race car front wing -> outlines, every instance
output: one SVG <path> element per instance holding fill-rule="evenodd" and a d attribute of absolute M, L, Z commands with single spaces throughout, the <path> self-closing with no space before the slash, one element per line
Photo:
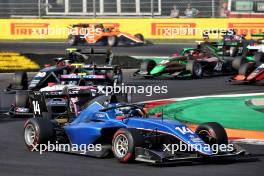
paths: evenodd
<path fill-rule="evenodd" d="M 153 150 L 141 147 L 136 147 L 135 152 L 135 160 L 137 161 L 150 163 L 154 164 L 171 163 L 175 163 L 187 161 L 194 162 L 200 161 L 199 162 L 203 161 L 219 159 L 236 159 L 240 157 L 248 155 L 248 153 L 243 149 L 239 146 L 234 144 L 235 148 L 232 152 L 226 153 L 216 154 L 209 156 L 202 155 L 198 153 L 181 154 L 169 155 L 163 151 Z"/>

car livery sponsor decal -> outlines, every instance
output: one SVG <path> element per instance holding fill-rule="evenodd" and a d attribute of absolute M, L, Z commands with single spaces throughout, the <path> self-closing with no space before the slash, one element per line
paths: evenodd
<path fill-rule="evenodd" d="M 64 79 L 77 79 L 81 78 L 88 79 L 105 79 L 105 75 L 83 75 L 85 76 L 77 75 L 61 75 L 61 78 Z"/>
<path fill-rule="evenodd" d="M 196 23 L 152 23 L 152 28 L 151 35 L 154 36 L 158 36 L 171 37 L 187 35 L 188 36 L 195 36 L 195 31 Z"/>
<path fill-rule="evenodd" d="M 11 23 L 10 26 L 10 34 L 13 35 L 44 35 L 48 35 L 48 31 L 49 23 Z"/>
<path fill-rule="evenodd" d="M 235 29 L 236 30 L 238 34 L 246 34 L 250 36 L 251 34 L 260 33 L 264 32 L 264 23 L 252 23 L 246 22 L 248 23 L 228 23 L 228 28 L 233 29 Z"/>

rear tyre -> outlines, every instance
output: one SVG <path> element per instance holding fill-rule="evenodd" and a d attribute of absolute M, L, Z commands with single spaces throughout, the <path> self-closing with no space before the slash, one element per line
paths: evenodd
<path fill-rule="evenodd" d="M 120 162 L 126 163 L 131 162 L 135 159 L 135 149 L 136 147 L 140 147 L 144 145 L 144 139 L 142 135 L 139 130 L 135 129 L 126 128 L 122 128 L 118 130 L 117 131 L 114 135 L 112 142 L 112 150 L 114 155 L 116 159 Z"/>
<path fill-rule="evenodd" d="M 15 89 L 27 90 L 28 88 L 28 80 L 27 73 L 23 71 L 19 71 L 15 72 L 13 79 L 12 87 L 13 85 Z"/>
<path fill-rule="evenodd" d="M 256 64 L 253 62 L 249 62 L 244 64 L 239 68 L 239 74 L 242 75 L 248 76 L 256 67 Z"/>
<path fill-rule="evenodd" d="M 231 57 L 235 57 L 237 54 L 237 48 L 235 47 L 230 47 L 230 51 L 229 49 L 230 55 Z"/>
<path fill-rule="evenodd" d="M 79 36 L 70 34 L 68 37 L 68 41 L 69 45 L 74 46 L 78 44 L 80 39 L 79 40 Z"/>
<path fill-rule="evenodd" d="M 232 62 L 232 68 L 236 70 L 240 70 L 239 69 L 241 66 L 242 65 L 245 63 L 246 63 L 246 58 L 244 57 L 236 57 Z"/>
<path fill-rule="evenodd" d="M 261 64 L 264 63 L 264 53 L 258 52 L 256 54 L 255 52 L 254 59 L 257 64 Z"/>
<path fill-rule="evenodd" d="M 139 34 L 135 34 L 135 37 L 143 42 L 144 42 L 144 36 L 142 34 L 138 33 Z"/>
<path fill-rule="evenodd" d="M 17 90 L 15 96 L 15 105 L 16 107 L 25 108 L 27 107 L 29 98 L 28 93 L 27 91 L 23 90 Z"/>
<path fill-rule="evenodd" d="M 120 94 L 116 94 L 112 95 L 111 100 L 112 103 L 132 103 L 132 94 L 130 93 L 118 93 Z"/>
<path fill-rule="evenodd" d="M 120 84 L 123 82 L 123 76 L 122 69 L 120 67 L 116 67 L 116 68 L 113 69 L 115 70 L 111 70 L 106 73 L 106 76 L 109 81 L 109 82 L 111 86 L 115 85 Z"/>
<path fill-rule="evenodd" d="M 214 122 L 206 122 L 208 123 L 204 123 L 198 126 L 195 132 L 204 142 L 210 145 L 217 144 L 228 144 L 228 139 L 227 134 L 223 126 L 218 123 Z"/>
<path fill-rule="evenodd" d="M 198 62 L 194 60 L 188 60 L 188 62 L 186 66 L 186 70 L 190 71 L 194 79 L 195 78 L 202 78 L 203 74 L 203 72 L 202 65 Z"/>
<path fill-rule="evenodd" d="M 123 76 L 122 69 L 120 67 L 116 67 L 115 71 L 114 69 L 114 73 L 115 77 L 114 75 L 115 79 L 114 77 L 115 81 L 114 79 L 114 84 L 121 84 L 123 81 Z"/>
<path fill-rule="evenodd" d="M 31 150 L 36 146 L 40 145 L 41 144 L 47 144 L 49 140 L 52 144 L 54 137 L 54 128 L 52 123 L 49 119 L 45 118 L 31 118 L 27 120 L 24 126 L 24 140 L 26 145 L 29 150 Z"/>
<path fill-rule="evenodd" d="M 84 79 L 80 79 L 78 82 L 78 86 L 86 86 L 86 81 Z"/>
<path fill-rule="evenodd" d="M 118 41 L 118 37 L 116 36 L 108 36 L 107 41 L 108 46 L 112 47 L 117 45 Z"/>

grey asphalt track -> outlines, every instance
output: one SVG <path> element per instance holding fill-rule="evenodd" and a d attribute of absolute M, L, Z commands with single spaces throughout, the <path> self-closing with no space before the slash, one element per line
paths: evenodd
<path fill-rule="evenodd" d="M 8 42 L 1 42 L 0 40 L 0 45 L 1 51 L 14 51 L 24 53 L 28 53 L 49 54 L 65 54 L 65 49 L 73 46 L 69 46 L 67 43 L 61 42 Z M 153 44 L 155 45 L 139 46 L 121 46 L 113 47 L 112 49 L 115 55 L 124 55 L 139 56 L 137 55 L 143 56 L 148 55 L 167 56 L 173 54 L 177 51 L 179 51 L 179 48 L 184 47 L 182 46 L 188 47 L 194 45 L 186 44 Z M 85 46 L 81 45 L 83 46 L 75 46 L 73 47 L 82 48 L 86 48 L 90 46 Z M 99 46 L 94 46 L 92 47 L 101 48 L 107 48 L 109 47 Z"/>
<path fill-rule="evenodd" d="M 23 124 L 26 119 L 11 119 L 1 114 L 0 125 L 0 176 L 20 176 L 43 175 L 70 176 L 74 175 L 93 176 L 119 176 L 158 175 L 162 176 L 171 175 L 183 175 L 188 176 L 199 175 L 204 176 L 219 175 L 223 176 L 236 175 L 240 176 L 262 175 L 264 170 L 264 146 L 244 145 L 242 146 L 254 155 L 253 159 L 242 160 L 235 162 L 199 163 L 183 163 L 171 165 L 159 166 L 154 166 L 142 163 L 122 164 L 118 163 L 114 158 L 100 159 L 68 154 L 51 152 L 40 155 L 39 153 L 27 151 L 23 141 Z M 131 76 L 134 70 L 125 70 L 125 83 L 129 84 L 146 86 L 151 85 L 168 85 L 168 94 L 153 94 L 152 96 L 134 95 L 133 100 L 136 101 L 150 100 L 164 98 L 170 98 L 205 95 L 220 94 L 243 93 L 248 93 L 263 92 L 263 82 L 256 85 L 234 85 L 225 82 L 229 76 L 207 78 L 196 80 L 153 80 L 137 79 Z M 39 49 L 33 44 L 31 44 L 32 49 L 36 52 L 52 52 L 52 48 L 59 50 L 54 47 L 65 48 L 59 44 L 49 45 L 42 44 L 46 47 Z M 0 74 L 0 89 L 2 90 L 12 78 L 12 74 Z M 136 55 L 142 55 L 142 52 L 147 52 L 142 48 L 138 49 L 129 47 L 117 47 L 124 53 L 130 53 L 129 49 L 136 50 Z M 2 106 L 6 106 L 12 101 L 12 96 L 8 95 L 1 95 L 1 100 Z M 11 49 L 16 51 L 20 49 L 19 44 L 10 45 L 3 45 L 1 42 L 0 48 L 7 50 Z M 161 45 L 156 47 L 164 47 L 169 52 L 174 53 L 174 46 Z M 153 54 L 165 55 L 166 53 L 161 53 L 161 49 L 152 51 Z M 176 45 L 176 50 L 182 46 Z M 30 45 L 26 48 L 30 51 Z"/>

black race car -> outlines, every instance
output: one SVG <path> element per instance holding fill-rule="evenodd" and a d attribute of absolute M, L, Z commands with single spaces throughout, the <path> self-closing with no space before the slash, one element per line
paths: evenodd
<path fill-rule="evenodd" d="M 88 75 L 97 75 L 98 72 L 105 75 L 105 79 L 102 79 L 108 84 L 112 84 L 116 81 L 115 78 L 120 82 L 122 77 L 122 72 L 120 67 L 116 65 L 112 65 L 113 55 L 111 51 L 107 50 L 94 50 L 93 48 L 84 50 L 77 49 L 66 49 L 70 51 L 67 58 L 57 58 L 53 60 L 57 63 L 55 65 L 46 67 L 42 69 L 36 74 L 34 76 L 31 80 L 28 80 L 28 76 L 26 72 L 22 71 L 15 72 L 12 83 L 7 87 L 6 91 L 19 90 L 38 90 L 43 87 L 47 86 L 49 82 L 61 83 L 61 75 L 78 75 L 80 76 L 74 80 L 78 80 L 76 84 L 80 83 L 88 77 Z M 105 58 L 105 65 L 97 65 L 94 60 L 96 56 L 103 55 Z M 84 69 L 80 69 L 80 67 L 85 67 Z M 91 80 L 92 76 L 89 77 Z"/>
<path fill-rule="evenodd" d="M 11 106 L 8 114 L 15 115 L 25 115 L 24 111 L 27 111 L 24 109 L 28 104 L 28 96 L 26 92 L 33 91 L 37 91 L 52 84 L 74 85 L 79 86 L 106 85 L 110 85 L 117 84 L 122 82 L 122 72 L 120 67 L 116 65 L 112 65 L 113 55 L 109 50 L 95 50 L 91 48 L 90 50 L 69 49 L 69 54 L 67 58 L 55 58 L 56 65 L 47 67 L 42 69 L 30 80 L 28 80 L 27 72 L 16 72 L 13 79 L 13 83 L 12 83 L 7 87 L 6 92 L 15 94 L 15 102 Z M 97 65 L 95 62 L 93 57 L 96 57 L 102 54 L 105 58 L 105 65 Z"/>

